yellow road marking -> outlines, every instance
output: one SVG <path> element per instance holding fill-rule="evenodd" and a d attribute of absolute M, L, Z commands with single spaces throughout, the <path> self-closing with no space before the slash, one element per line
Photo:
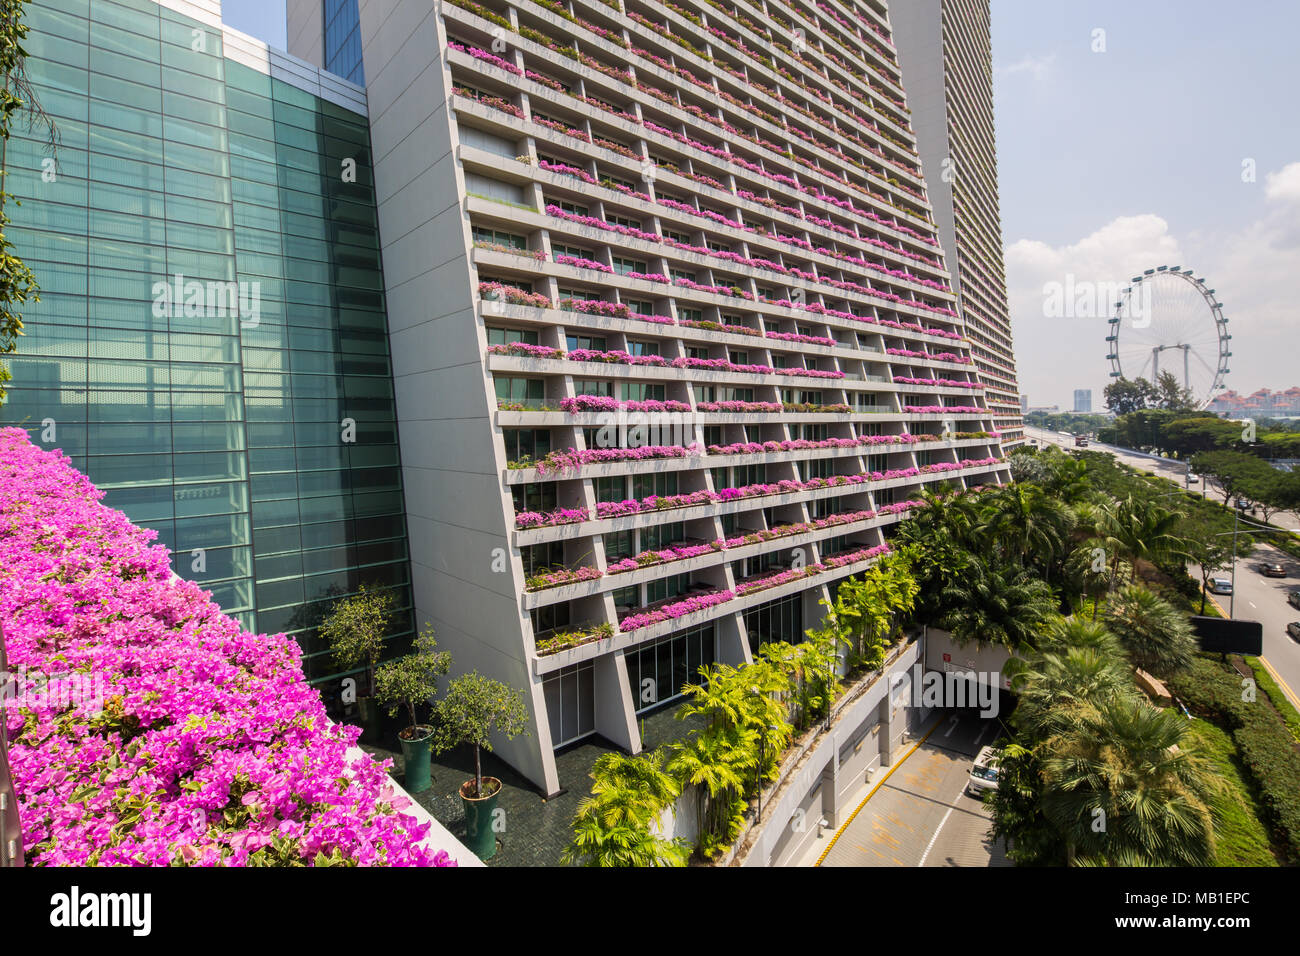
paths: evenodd
<path fill-rule="evenodd" d="M 1258 659 L 1263 665 L 1273 679 L 1281 688 L 1295 706 L 1300 709 L 1300 697 L 1294 692 L 1280 675 L 1264 657 L 1260 656 Z"/>
<path fill-rule="evenodd" d="M 907 752 L 904 756 L 891 766 L 888 772 L 871 790 L 863 800 L 836 832 L 813 866 L 819 867 L 843 833 L 874 794 L 889 778 L 928 738 L 944 721 L 942 715 L 929 730 Z"/>

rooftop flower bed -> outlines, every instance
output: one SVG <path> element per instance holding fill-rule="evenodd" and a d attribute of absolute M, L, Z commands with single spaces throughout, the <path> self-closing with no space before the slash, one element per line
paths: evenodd
<path fill-rule="evenodd" d="M 1 712 L 11 737 L 11 759 L 27 857 L 32 863 L 55 865 L 454 865 L 445 852 L 418 846 L 428 827 L 402 811 L 410 802 L 395 795 L 386 772 L 390 762 L 346 756 L 360 731 L 328 722 L 319 694 L 303 679 L 300 650 L 292 638 L 246 633 L 195 584 L 173 577 L 166 548 L 149 544 L 156 532 L 135 527 L 120 513 L 99 504 L 103 495 L 60 453 L 35 448 L 20 428 L 0 430 L 0 615 L 17 693 Z M 38 675 L 61 677 L 86 693 L 39 694 Z"/>

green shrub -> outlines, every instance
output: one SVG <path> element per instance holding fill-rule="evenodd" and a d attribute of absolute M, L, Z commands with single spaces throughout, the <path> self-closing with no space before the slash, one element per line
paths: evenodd
<path fill-rule="evenodd" d="M 1259 800 L 1278 838 L 1294 861 L 1300 861 L 1300 758 L 1289 730 L 1263 694 L 1257 694 L 1255 701 L 1243 701 L 1243 682 L 1239 675 L 1204 657 L 1198 657 L 1192 665 L 1170 680 L 1171 689 L 1193 713 L 1217 723 L 1230 732 L 1243 762 L 1258 789 Z"/>

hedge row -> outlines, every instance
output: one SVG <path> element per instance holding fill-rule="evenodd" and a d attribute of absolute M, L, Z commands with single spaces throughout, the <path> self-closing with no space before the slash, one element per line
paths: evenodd
<path fill-rule="evenodd" d="M 1245 688 L 1239 675 L 1208 659 L 1198 657 L 1193 664 L 1170 681 L 1171 689 L 1195 715 L 1212 720 L 1230 733 L 1239 753 L 1255 784 L 1268 822 L 1294 862 L 1300 862 L 1300 755 L 1286 726 L 1263 694 L 1257 690 L 1255 701 L 1242 700 Z"/>

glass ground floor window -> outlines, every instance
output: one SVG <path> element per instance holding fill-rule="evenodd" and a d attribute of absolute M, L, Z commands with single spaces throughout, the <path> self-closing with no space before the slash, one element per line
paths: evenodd
<path fill-rule="evenodd" d="M 589 661 L 564 668 L 549 675 L 544 679 L 543 688 L 547 709 L 553 746 L 557 747 L 574 741 L 595 731 L 595 711 L 594 664 Z"/>
<path fill-rule="evenodd" d="M 763 643 L 779 642 L 800 643 L 803 639 L 803 592 L 757 606 L 743 612 L 751 652 L 755 654 Z"/>
<path fill-rule="evenodd" d="M 625 657 L 634 711 L 641 713 L 681 696 L 683 684 L 699 681 L 699 667 L 714 664 L 717 658 L 715 625 L 711 623 L 625 651 Z"/>

